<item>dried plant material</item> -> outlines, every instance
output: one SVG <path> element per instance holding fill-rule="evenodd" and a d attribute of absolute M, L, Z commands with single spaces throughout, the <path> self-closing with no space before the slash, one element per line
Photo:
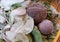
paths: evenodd
<path fill-rule="evenodd" d="M 60 0 L 54 0 L 51 2 L 51 6 L 52 4 L 59 13 L 60 11 L 60 7 L 59 9 L 60 5 Z"/>
<path fill-rule="evenodd" d="M 58 12 L 60 12 L 60 4 L 59 2 L 57 9 Z"/>
<path fill-rule="evenodd" d="M 60 18 L 58 21 L 58 22 L 60 26 Z"/>
<path fill-rule="evenodd" d="M 59 29 L 55 38 L 53 41 L 53 42 L 57 42 L 58 38 L 59 40 L 60 34 L 60 29 Z"/>
<path fill-rule="evenodd" d="M 57 41 L 58 42 L 60 42 L 60 36 Z"/>

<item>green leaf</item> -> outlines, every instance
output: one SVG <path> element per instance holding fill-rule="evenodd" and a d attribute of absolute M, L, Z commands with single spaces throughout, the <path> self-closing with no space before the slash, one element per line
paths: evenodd
<path fill-rule="evenodd" d="M 40 32 L 37 27 L 35 27 L 32 32 L 32 34 L 34 38 L 35 42 L 42 42 L 42 37 Z"/>
<path fill-rule="evenodd" d="M 46 5 L 49 9 L 50 7 L 50 3 L 46 1 L 45 3 L 44 1 L 45 7 Z"/>
<path fill-rule="evenodd" d="M 11 4 L 11 9 L 15 9 L 19 7 L 21 7 L 21 3 L 16 3 L 12 5 Z"/>
<path fill-rule="evenodd" d="M 6 42 L 2 39 L 0 39 L 0 42 Z"/>

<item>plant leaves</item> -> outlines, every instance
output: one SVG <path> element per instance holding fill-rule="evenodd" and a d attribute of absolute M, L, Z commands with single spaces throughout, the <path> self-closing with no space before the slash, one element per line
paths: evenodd
<path fill-rule="evenodd" d="M 32 34 L 34 37 L 35 42 L 42 42 L 42 37 L 40 32 L 36 26 L 35 26 L 32 32 Z"/>
<path fill-rule="evenodd" d="M 50 3 L 46 1 L 45 3 L 44 1 L 45 7 L 46 5 L 49 9 L 50 7 Z"/>
<path fill-rule="evenodd" d="M 0 42 L 6 42 L 2 39 L 0 39 Z"/>
<path fill-rule="evenodd" d="M 16 3 L 12 5 L 11 6 L 12 9 L 17 9 L 15 8 L 21 7 L 21 3 Z"/>

